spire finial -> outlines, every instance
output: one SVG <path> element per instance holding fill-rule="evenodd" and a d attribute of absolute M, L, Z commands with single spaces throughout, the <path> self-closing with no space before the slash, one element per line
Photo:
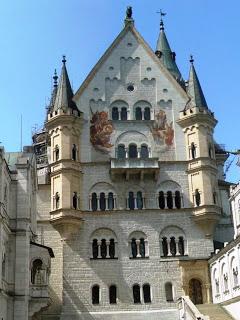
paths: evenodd
<path fill-rule="evenodd" d="M 53 79 L 54 81 L 54 87 L 57 87 L 58 85 L 57 81 L 58 79 L 57 72 L 55 68 L 54 73 Z"/>
<path fill-rule="evenodd" d="M 159 12 L 158 10 L 157 13 L 159 13 L 161 18 L 160 19 L 160 30 L 164 30 L 164 26 L 163 17 L 167 14 L 163 12 L 161 8 Z"/>
<path fill-rule="evenodd" d="M 190 55 L 190 60 L 189 60 L 192 65 L 193 65 L 194 60 L 193 55 Z"/>
<path fill-rule="evenodd" d="M 66 60 L 66 56 L 64 54 L 62 57 L 62 61 L 65 66 Z"/>
<path fill-rule="evenodd" d="M 132 13 L 132 8 L 131 6 L 127 6 L 126 12 L 126 16 L 124 22 L 125 22 L 125 26 L 130 25 L 128 24 L 133 25 L 134 23 L 134 19 L 133 21 L 132 15 L 133 11 Z"/>

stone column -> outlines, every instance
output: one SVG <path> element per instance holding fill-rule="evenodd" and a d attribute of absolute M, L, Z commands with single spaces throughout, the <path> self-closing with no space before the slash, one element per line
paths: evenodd
<path fill-rule="evenodd" d="M 106 257 L 106 258 L 110 258 L 109 249 L 110 241 L 106 241 L 107 252 Z"/>
<path fill-rule="evenodd" d="M 140 240 L 136 240 L 137 250 L 137 258 L 141 257 L 140 252 Z"/>
<path fill-rule="evenodd" d="M 99 241 L 97 242 L 98 248 L 98 258 L 101 258 L 101 241 Z"/>

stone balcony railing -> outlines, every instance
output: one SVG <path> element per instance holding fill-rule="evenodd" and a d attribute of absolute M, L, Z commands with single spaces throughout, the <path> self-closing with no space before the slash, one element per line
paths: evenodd
<path fill-rule="evenodd" d="M 34 284 L 30 285 L 30 296 L 33 298 L 49 298 L 49 293 L 48 288 L 49 290 L 49 285 L 47 284 L 35 285 L 37 284 Z"/>
<path fill-rule="evenodd" d="M 199 311 L 193 303 L 188 296 L 183 296 L 178 300 L 179 318 L 179 319 L 186 320 L 209 320 L 209 317 L 201 314 Z"/>

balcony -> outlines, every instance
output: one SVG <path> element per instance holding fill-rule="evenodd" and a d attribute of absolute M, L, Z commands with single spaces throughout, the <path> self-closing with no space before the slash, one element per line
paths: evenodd
<path fill-rule="evenodd" d="M 120 159 L 115 158 L 111 159 L 111 167 L 110 172 L 113 179 L 117 176 L 122 176 L 128 181 L 131 177 L 132 176 L 141 180 L 143 180 L 145 176 L 149 176 L 150 175 L 156 180 L 159 173 L 160 168 L 159 167 L 158 158 L 128 158 Z"/>

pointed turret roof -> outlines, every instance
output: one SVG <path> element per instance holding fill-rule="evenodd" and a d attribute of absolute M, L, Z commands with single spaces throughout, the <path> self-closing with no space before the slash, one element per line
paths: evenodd
<path fill-rule="evenodd" d="M 175 59 L 176 55 L 175 52 L 172 52 L 168 41 L 164 30 L 164 24 L 162 19 L 161 18 L 160 27 L 160 32 L 155 53 L 158 57 L 164 66 L 168 69 L 175 79 L 182 83 L 183 79 L 181 74 L 177 66 Z"/>
<path fill-rule="evenodd" d="M 191 67 L 190 65 L 189 79 L 188 82 L 187 92 L 191 100 L 190 102 L 192 106 L 202 107 L 208 109 L 208 106 L 203 93 L 197 74 L 193 63 L 194 61 L 192 55 L 190 58 Z M 187 106 L 186 109 L 190 107 L 188 106 Z"/>
<path fill-rule="evenodd" d="M 68 108 L 69 109 L 75 110 L 79 111 L 75 103 L 72 99 L 73 97 L 73 93 L 69 79 L 66 67 L 66 60 L 64 55 L 63 58 L 62 62 L 63 62 L 61 74 L 55 98 L 54 105 L 52 111 L 57 111 L 61 109 L 66 112 Z"/>

